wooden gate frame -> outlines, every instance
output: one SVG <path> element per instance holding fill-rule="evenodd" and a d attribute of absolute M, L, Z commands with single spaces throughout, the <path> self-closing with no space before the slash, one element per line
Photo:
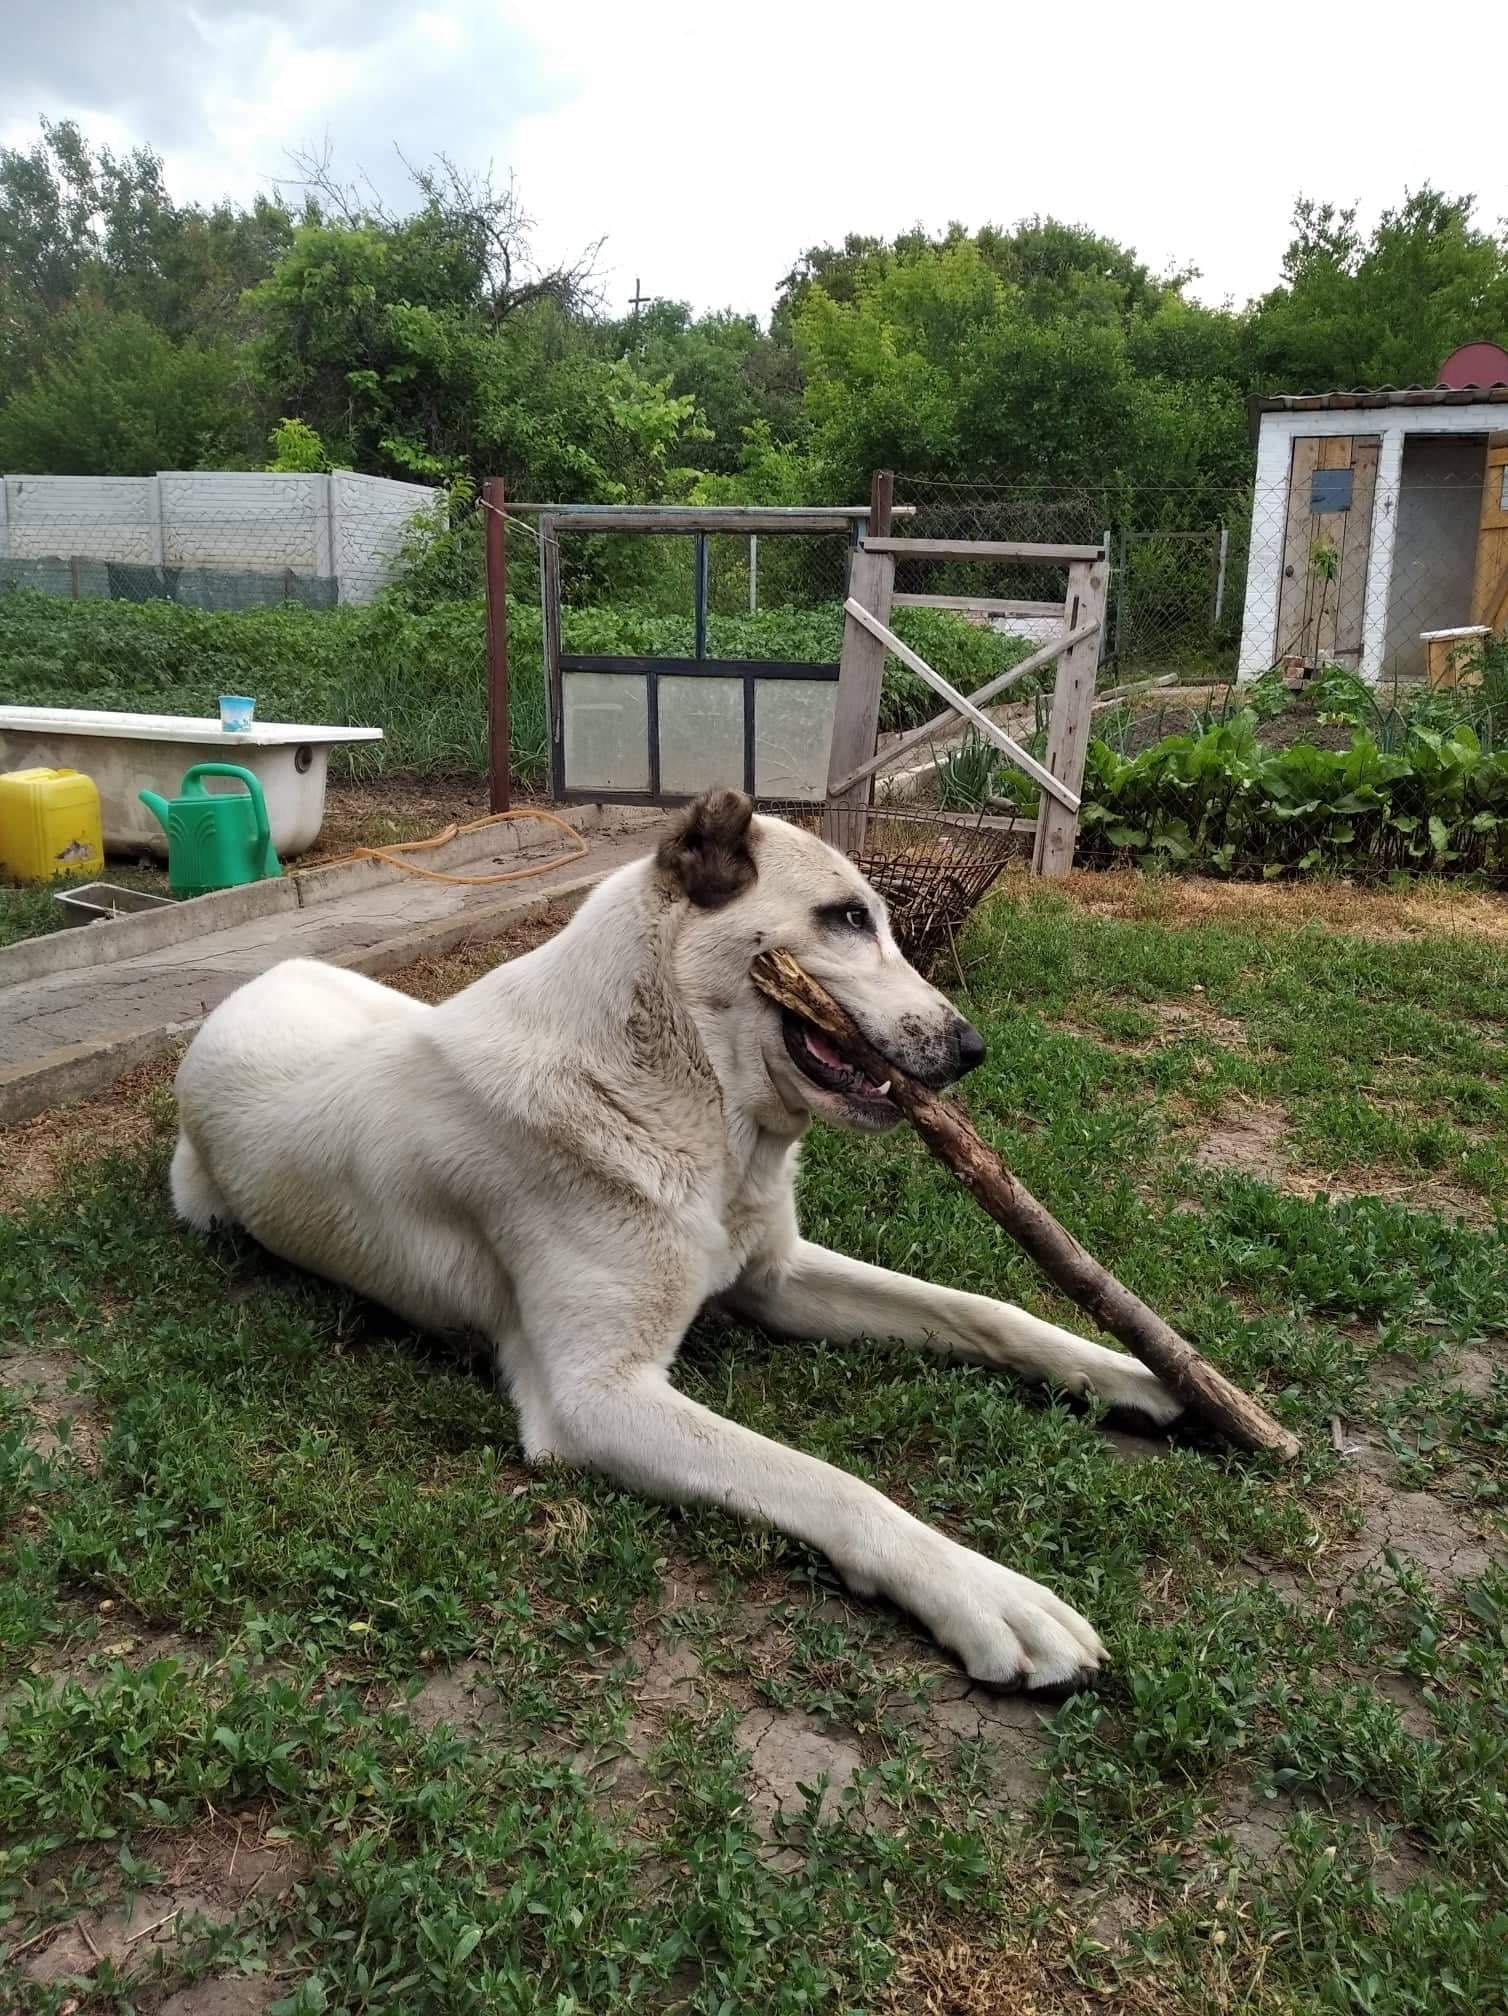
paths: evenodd
<path fill-rule="evenodd" d="M 968 721 L 1039 785 L 1041 796 L 1033 853 L 1034 872 L 1055 877 L 1069 873 L 1073 861 L 1106 602 L 1107 559 L 1105 546 L 868 536 L 861 539 L 851 573 L 829 768 L 827 804 L 844 810 L 850 831 L 856 818 L 861 829 L 874 775 L 934 735 L 955 714 Z M 963 695 L 890 631 L 887 620 L 895 606 L 945 607 L 965 612 L 1061 617 L 1063 633 L 970 696 Z M 899 556 L 959 561 L 1012 559 L 1067 566 L 1067 587 L 1062 603 L 895 593 L 895 563 Z M 1057 661 L 1046 765 L 1040 765 L 979 709 L 1019 681 Z M 943 712 L 880 753 L 875 753 L 885 656 L 894 654 L 948 703 Z"/>
<path fill-rule="evenodd" d="M 662 675 L 736 678 L 743 686 L 743 787 L 754 796 L 754 691 L 761 680 L 795 680 L 814 683 L 839 682 L 839 666 L 825 662 L 714 659 L 706 656 L 709 580 L 707 539 L 714 536 L 843 535 L 857 567 L 860 536 L 869 525 L 872 506 L 737 506 L 514 504 L 513 513 L 537 513 L 544 664 L 549 722 L 552 797 L 557 801 L 665 805 L 683 802 L 686 794 L 661 790 L 657 683 Z M 691 659 L 568 654 L 562 649 L 560 537 L 567 533 L 597 534 L 610 532 L 694 538 L 695 654 Z M 565 773 L 563 676 L 577 673 L 632 673 L 646 681 L 648 790 L 639 791 L 573 785 Z M 915 507 L 901 507 L 896 515 L 909 516 Z"/>

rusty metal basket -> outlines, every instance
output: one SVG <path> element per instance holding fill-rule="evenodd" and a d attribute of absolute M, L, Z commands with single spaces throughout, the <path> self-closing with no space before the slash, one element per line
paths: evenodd
<path fill-rule="evenodd" d="M 824 836 L 852 860 L 887 903 L 893 932 L 904 955 L 922 971 L 929 970 L 1009 863 L 1027 858 L 1032 838 L 1007 821 L 952 817 L 933 810 L 883 807 L 827 807 L 809 804 L 763 804 L 760 808 Z"/>

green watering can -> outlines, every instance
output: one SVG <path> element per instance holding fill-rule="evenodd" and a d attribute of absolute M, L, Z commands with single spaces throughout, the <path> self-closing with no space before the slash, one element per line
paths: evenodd
<path fill-rule="evenodd" d="M 191 767 L 183 778 L 179 796 L 170 801 L 147 789 L 137 794 L 166 830 L 169 848 L 169 886 L 172 896 L 188 898 L 282 874 L 273 845 L 263 790 L 257 778 L 245 768 L 218 762 L 208 762 Z M 246 786 L 246 795 L 206 792 L 201 780 L 208 775 L 236 779 Z"/>

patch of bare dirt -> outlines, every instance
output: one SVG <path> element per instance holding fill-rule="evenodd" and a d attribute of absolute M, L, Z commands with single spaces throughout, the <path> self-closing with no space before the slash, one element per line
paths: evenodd
<path fill-rule="evenodd" d="M 41 1454 L 56 1455 L 65 1447 L 91 1475 L 98 1468 L 100 1447 L 108 1432 L 108 1422 L 90 1391 L 76 1383 L 79 1362 L 63 1354 L 24 1352 L 0 1360 L 0 1383 L 29 1409 L 36 1423 L 25 1439 Z"/>
<path fill-rule="evenodd" d="M 1197 877 L 1151 877 L 1132 871 L 1077 871 L 1058 885 L 1076 905 L 1091 915 L 1184 928 L 1213 924 L 1261 930 L 1296 930 L 1316 925 L 1381 942 L 1452 934 L 1508 942 L 1508 895 L 1442 882 L 1418 884 L 1406 889 L 1353 886 L 1342 882 L 1236 883 Z"/>
<path fill-rule="evenodd" d="M 1234 1171 L 1285 1188 L 1290 1174 L 1285 1147 L 1290 1127 L 1284 1110 L 1239 1097 L 1227 1100 L 1215 1125 L 1203 1136 L 1194 1151 L 1193 1160 L 1202 1168 Z"/>
<path fill-rule="evenodd" d="M 1237 1019 L 1223 1015 L 1196 998 L 1183 1003 L 1161 1002 L 1150 1005 L 1150 1010 L 1165 1041 L 1180 1041 L 1190 1037 L 1202 1038 L 1225 1046 L 1244 1046 L 1247 1040 L 1245 1026 Z"/>
<path fill-rule="evenodd" d="M 980 1742 L 987 1752 L 999 1792 L 1014 1807 L 1024 1807 L 1041 1795 L 1048 1723 L 1055 1705 L 1039 1705 L 1023 1694 L 1005 1695 L 975 1685 L 963 1673 L 945 1668 L 924 1705 L 900 1710 L 896 1719 L 909 1724 L 919 1741 L 931 1747 L 965 1741 Z"/>
<path fill-rule="evenodd" d="M 14 1212 L 33 1198 L 56 1188 L 74 1164 L 139 1149 L 153 1137 L 181 1054 L 181 1050 L 143 1064 L 123 1075 L 106 1093 L 76 1105 L 52 1109 L 0 1130 L 0 1211 Z"/>
<path fill-rule="evenodd" d="M 327 786 L 325 814 L 317 846 L 298 860 L 299 868 L 318 866 L 365 846 L 382 846 L 430 836 L 451 824 L 464 824 L 487 816 L 490 810 L 488 781 L 475 775 L 432 777 L 398 772 L 360 783 L 332 779 Z"/>
<path fill-rule="evenodd" d="M 1349 1797 L 1320 1806 L 1302 1805 L 1288 1795 L 1265 1796 L 1248 1789 L 1232 1798 L 1213 1824 L 1216 1832 L 1228 1838 L 1238 1859 L 1261 1868 L 1271 1867 L 1287 1853 L 1286 1831 L 1301 1812 L 1309 1812 L 1331 1830 L 1356 1830 L 1369 1860 L 1371 1878 L 1385 1895 L 1394 1895 L 1415 1882 L 1432 1879 L 1437 1872 L 1429 1856 L 1408 1837 L 1404 1830 L 1385 1821 L 1373 1803 L 1362 1797 Z"/>
<path fill-rule="evenodd" d="M 263 1975 L 240 1975 L 205 1979 L 175 1993 L 160 2004 L 157 2016 L 256 2016 L 283 1993 L 283 1985 Z"/>
<path fill-rule="evenodd" d="M 802 1787 L 823 1784 L 819 1812 L 828 1819 L 839 1809 L 842 1795 L 864 1763 L 861 1753 L 849 1742 L 800 1715 L 768 1709 L 754 1710 L 740 1725 L 739 1741 L 748 1752 L 753 1806 L 764 1815 L 802 1813 L 806 1802 Z"/>
<path fill-rule="evenodd" d="M 444 954 L 421 960 L 409 967 L 385 977 L 384 983 L 416 998 L 433 1003 L 445 1000 L 500 964 L 526 954 L 552 938 L 568 920 L 568 913 L 554 905 L 534 915 L 523 919 L 499 935 L 473 943 L 465 942 Z"/>
<path fill-rule="evenodd" d="M 507 1716 L 487 1662 L 472 1657 L 428 1678 L 411 1697 L 403 1695 L 394 1702 L 395 1709 L 407 1716 L 417 1729 L 427 1733 L 444 1723 L 463 1736 L 497 1731 L 506 1726 Z"/>
<path fill-rule="evenodd" d="M 1473 1224 L 1491 1224 L 1494 1214 L 1489 1200 L 1446 1177 L 1374 1162 L 1362 1170 L 1317 1170 L 1296 1165 L 1289 1150 L 1290 1124 L 1285 1110 L 1237 1095 L 1225 1100 L 1214 1122 L 1194 1145 L 1192 1159 L 1200 1168 L 1233 1171 L 1308 1200 L 1323 1196 L 1339 1201 L 1369 1197 Z"/>
<path fill-rule="evenodd" d="M 1285 1599 L 1326 1607 L 1357 1595 L 1365 1576 L 1387 1570 L 1389 1553 L 1413 1565 L 1436 1587 L 1481 1577 L 1502 1548 L 1468 1512 L 1426 1492 L 1395 1492 L 1381 1477 L 1364 1469 L 1355 1478 L 1362 1528 L 1318 1549 L 1306 1573 L 1283 1568 L 1262 1570 L 1263 1583 Z"/>
<path fill-rule="evenodd" d="M 265 1831 L 259 1816 L 227 1817 L 179 1836 L 159 1837 L 149 1845 L 162 1874 L 161 1881 L 128 1899 L 99 1904 L 33 1938 L 20 1966 L 25 1977 L 39 1984 L 89 1979 L 107 1959 L 121 1972 L 135 1972 L 145 1964 L 167 1956 L 197 1926 L 226 1926 L 257 1905 L 271 1903 L 289 1890 L 305 1871 L 305 1860 L 293 1844 Z M 178 2008 L 207 2016 L 217 2009 L 234 2013 L 260 2008 L 273 1996 L 235 2001 L 232 1991 L 242 1992 L 242 1983 L 202 1983 L 179 1994 L 207 1996 L 211 1987 L 223 1991 L 221 2000 L 178 2001 Z M 28 1916 L 47 1908 L 46 1882 L 35 1886 L 23 1903 Z"/>

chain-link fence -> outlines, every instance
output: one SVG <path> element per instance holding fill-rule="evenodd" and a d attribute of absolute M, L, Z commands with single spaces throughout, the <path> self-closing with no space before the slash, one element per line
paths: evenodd
<path fill-rule="evenodd" d="M 368 602 L 393 579 L 417 526 L 435 517 L 441 495 L 426 487 L 352 473 L 170 472 L 148 477 L 61 477 L 14 475 L 0 479 L 0 589 L 26 588 L 76 600 L 166 601 L 211 610 L 248 610 L 295 602 L 316 608 Z"/>
<path fill-rule="evenodd" d="M 1122 493 L 1109 486 L 1073 489 L 927 478 L 898 478 L 897 494 L 918 507 L 908 529 L 924 536 L 1057 543 L 1103 539 L 1109 556 L 1108 608 L 1101 667 L 1107 684 L 1172 673 L 1182 680 L 1254 679 L 1276 666 L 1311 676 L 1331 665 L 1356 673 L 1370 684 L 1406 684 L 1428 676 L 1432 632 L 1492 626 L 1496 607 L 1483 546 L 1492 512 L 1485 437 L 1407 442 L 1397 481 L 1379 481 L 1375 440 L 1300 439 L 1280 479 L 1240 489 L 1170 487 Z M 1045 570 L 1018 562 L 920 562 L 907 563 L 906 588 L 1027 598 Z M 1041 623 L 1027 615 L 991 619 L 997 627 L 1037 636 Z"/>

